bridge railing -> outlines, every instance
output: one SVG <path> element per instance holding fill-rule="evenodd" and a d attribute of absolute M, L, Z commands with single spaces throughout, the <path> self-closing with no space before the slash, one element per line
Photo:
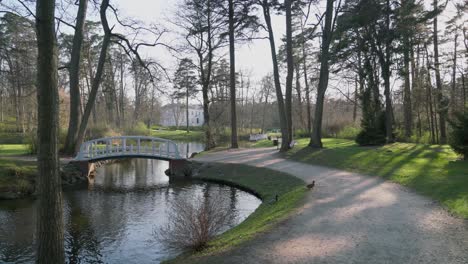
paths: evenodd
<path fill-rule="evenodd" d="M 180 159 L 181 157 L 176 143 L 170 140 L 160 138 L 141 136 L 121 136 L 117 137 L 112 137 L 95 139 L 93 140 L 84 142 L 81 146 L 79 152 L 75 158 L 75 160 L 90 160 L 106 158 L 110 158 L 114 156 L 142 156 L 157 157 L 165 159 Z"/>

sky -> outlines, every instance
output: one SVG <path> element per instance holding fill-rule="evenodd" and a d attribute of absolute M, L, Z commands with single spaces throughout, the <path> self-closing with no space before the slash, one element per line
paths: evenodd
<path fill-rule="evenodd" d="M 124 0 L 115 0 L 116 4 L 119 8 L 119 10 L 123 16 L 137 18 L 147 24 L 160 24 L 163 26 L 174 29 L 174 27 L 169 21 L 173 19 L 178 19 L 174 15 L 179 0 Z M 237 70 L 243 70 L 251 73 L 253 79 L 258 80 L 267 74 L 272 71 L 271 53 L 268 40 L 264 39 L 262 40 L 256 40 L 248 44 L 237 44 L 236 49 L 236 66 Z M 170 57 L 166 49 L 158 48 L 159 50 L 152 49 L 149 53 L 157 59 L 162 60 L 164 65 L 169 68 L 175 68 L 177 61 Z M 284 35 L 285 29 L 285 22 L 284 17 L 274 16 L 272 21 L 275 32 L 276 44 L 280 43 L 280 38 Z M 177 36 L 172 36 L 168 39 L 176 41 Z"/>
<path fill-rule="evenodd" d="M 170 29 L 175 30 L 175 26 L 169 22 L 178 18 L 174 16 L 179 0 L 120 0 L 114 0 L 122 16 L 136 18 L 147 24 L 159 24 Z M 236 70 L 240 70 L 250 73 L 254 84 L 258 83 L 261 78 L 272 71 L 272 64 L 270 47 L 267 39 L 255 40 L 248 44 L 236 45 Z M 177 64 L 177 60 L 166 50 L 162 48 L 152 49 L 147 51 L 148 55 L 157 59 L 170 70 L 174 70 Z M 275 36 L 275 40 L 277 48 L 281 45 L 281 39 L 285 33 L 285 17 L 281 16 L 273 15 L 272 22 Z M 339 96 L 340 92 L 333 88 L 338 88 L 342 91 L 353 90 L 353 84 L 346 82 L 341 79 L 337 80 L 331 77 L 329 95 Z M 454 1 L 461 1 L 459 0 L 448 0 L 450 1 L 446 11 L 438 17 L 440 21 L 439 26 L 440 34 L 443 35 L 444 25 L 447 20 L 454 14 Z M 324 8 L 324 1 L 319 1 L 318 7 L 312 9 L 312 13 L 321 13 Z M 182 41 L 172 34 L 167 40 L 173 44 Z M 396 78 L 393 79 L 393 89 L 398 89 L 402 82 Z M 430 10 L 433 0 L 425 0 L 426 8 Z M 443 75 L 450 79 L 450 73 L 448 69 Z M 259 36 L 266 36 L 265 31 Z M 449 49 L 453 44 L 447 44 Z M 264 16 L 260 16 L 262 23 Z M 228 56 L 226 49 L 226 60 Z M 441 52 L 444 53 L 443 46 Z M 392 75 L 396 77 L 396 72 Z M 315 18 L 315 15 L 310 16 Z"/>
<path fill-rule="evenodd" d="M 155 24 L 162 28 L 166 28 L 171 31 L 177 31 L 177 28 L 170 22 L 178 20 L 175 14 L 178 4 L 182 0 L 112 0 L 111 4 L 118 9 L 120 19 L 131 18 L 129 19 L 137 20 L 146 25 Z M 240 70 L 246 73 L 250 73 L 252 83 L 257 85 L 261 78 L 272 71 L 272 66 L 271 53 L 268 40 L 265 39 L 261 40 L 255 40 L 248 44 L 236 44 L 236 71 Z M 185 56 L 182 54 L 175 54 L 165 48 L 159 46 L 142 50 L 143 55 L 155 59 L 165 67 L 171 76 L 177 65 L 177 60 L 174 55 L 179 58 Z M 272 14 L 272 23 L 274 31 L 277 49 L 281 44 L 281 39 L 285 33 L 285 17 Z M 330 88 L 328 94 L 336 96 L 341 94 L 334 88 L 338 87 L 341 90 L 353 89 L 351 84 L 339 79 L 335 79 L 333 75 L 330 82 Z M 448 0 L 449 4 L 445 12 L 439 16 L 440 22 L 440 35 L 443 37 L 444 23 L 453 13 L 454 9 L 453 2 L 462 0 Z M 164 40 L 167 45 L 178 45 L 184 41 L 175 34 L 166 34 Z M 324 1 L 320 0 L 318 6 L 312 9 L 313 14 L 320 13 L 324 8 Z M 88 18 L 97 21 L 99 20 L 97 12 L 90 7 Z M 398 89 L 402 81 L 397 79 L 396 72 L 393 73 L 394 80 L 393 85 L 394 89 Z M 453 45 L 449 43 L 440 50 L 442 54 L 446 51 L 450 51 Z M 73 10 L 73 5 L 65 7 L 72 16 L 77 12 Z M 443 77 L 450 79 L 450 72 L 447 70 L 442 72 Z M 433 0 L 425 0 L 428 10 Z M 72 31 L 65 26 L 61 26 L 61 31 Z M 68 21 L 73 21 L 75 17 L 63 17 Z M 5 0 L 4 3 L 12 3 L 16 0 Z M 225 51 L 225 58 L 229 59 L 227 49 Z M 266 32 L 262 32 L 258 36 L 266 36 Z M 260 16 L 262 23 L 264 16 Z M 152 42 L 150 37 L 147 42 Z M 60 9 L 56 12 L 60 15 Z M 112 25 L 112 18 L 109 16 Z"/>

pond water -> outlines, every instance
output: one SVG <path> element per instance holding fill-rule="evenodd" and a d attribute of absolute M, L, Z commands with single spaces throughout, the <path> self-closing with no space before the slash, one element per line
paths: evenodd
<path fill-rule="evenodd" d="M 97 170 L 94 182 L 86 189 L 72 190 L 64 192 L 64 202 L 65 244 L 68 263 L 157 263 L 181 253 L 180 251 L 168 251 L 154 233 L 167 224 L 171 203 L 179 199 L 194 200 L 213 199 L 221 195 L 234 214 L 224 228 L 226 230 L 240 223 L 260 205 L 261 201 L 256 197 L 238 189 L 222 185 L 200 182 L 170 182 L 164 172 L 168 167 L 168 162 L 164 161 L 141 159 L 130 159 L 117 163 L 104 165 Z M 0 201 L 0 263 L 32 263 L 34 259 L 34 242 L 36 201 Z"/>

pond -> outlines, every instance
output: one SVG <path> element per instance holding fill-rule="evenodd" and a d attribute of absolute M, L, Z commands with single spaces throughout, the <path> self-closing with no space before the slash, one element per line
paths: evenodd
<path fill-rule="evenodd" d="M 129 159 L 118 163 L 108 164 L 98 168 L 94 182 L 90 183 L 87 189 L 70 190 L 64 193 L 64 202 L 65 244 L 68 263 L 157 263 L 181 253 L 180 251 L 169 251 L 154 233 L 167 223 L 171 202 L 179 200 L 209 199 L 221 194 L 231 210 L 235 212 L 224 228 L 224 231 L 240 223 L 262 203 L 257 197 L 233 187 L 203 182 L 170 182 L 164 172 L 168 167 L 168 162 L 156 160 L 138 159 Z M 0 263 L 32 263 L 34 259 L 34 242 L 36 201 L 0 201 Z"/>

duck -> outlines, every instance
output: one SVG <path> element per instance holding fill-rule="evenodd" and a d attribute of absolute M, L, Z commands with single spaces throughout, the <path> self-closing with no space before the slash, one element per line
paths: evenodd
<path fill-rule="evenodd" d="M 315 181 L 312 181 L 312 183 L 307 185 L 307 187 L 308 189 L 312 189 L 315 185 Z"/>

